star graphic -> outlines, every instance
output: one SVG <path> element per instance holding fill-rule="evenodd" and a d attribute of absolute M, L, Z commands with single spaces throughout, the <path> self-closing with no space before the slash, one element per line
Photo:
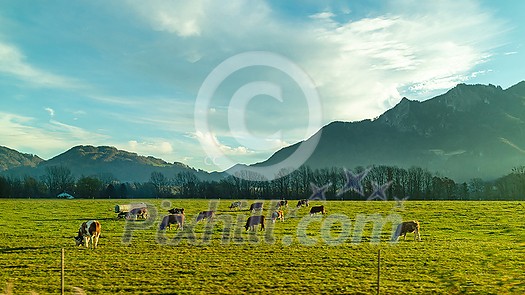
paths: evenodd
<path fill-rule="evenodd" d="M 310 184 L 312 191 L 312 193 L 310 197 L 309 196 L 309 200 L 326 200 L 325 192 L 332 184 L 333 183 L 329 183 L 321 187 L 317 187 L 314 183 L 311 182 Z"/>
<path fill-rule="evenodd" d="M 387 182 L 387 183 L 380 186 L 377 183 L 373 182 L 372 181 L 373 190 L 372 194 L 368 197 L 368 201 L 376 199 L 376 198 L 381 200 L 386 201 L 387 200 L 386 191 L 389 187 L 391 185 L 392 181 Z"/>
<path fill-rule="evenodd" d="M 401 208 L 399 209 L 404 210 L 404 206 L 403 202 L 407 200 L 409 198 L 408 196 L 401 199 L 396 198 L 398 197 L 394 197 L 394 199 L 396 202 L 395 208 Z"/>
<path fill-rule="evenodd" d="M 358 193 L 359 195 L 364 196 L 364 191 L 363 187 L 362 182 L 367 175 L 371 169 L 372 168 L 368 168 L 361 172 L 356 175 L 351 171 L 344 168 L 344 172 L 346 177 L 346 182 L 344 186 L 337 192 L 337 196 L 340 196 L 346 192 L 352 190 Z"/>

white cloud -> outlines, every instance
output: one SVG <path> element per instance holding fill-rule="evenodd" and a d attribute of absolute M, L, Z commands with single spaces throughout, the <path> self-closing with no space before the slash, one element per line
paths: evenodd
<path fill-rule="evenodd" d="M 51 108 L 47 107 L 46 109 L 45 107 L 45 111 L 47 111 L 51 117 L 54 117 L 55 113 L 55 111 Z"/>
<path fill-rule="evenodd" d="M 329 19 L 335 16 L 335 14 L 331 12 L 325 11 L 326 12 L 322 12 L 311 15 L 309 17 L 313 19 Z"/>
<path fill-rule="evenodd" d="M 213 133 L 207 132 L 209 133 L 204 133 L 200 131 L 196 131 L 192 136 L 200 141 L 202 146 L 204 149 L 212 147 L 217 149 L 225 155 L 246 155 L 254 152 L 243 146 L 232 147 L 220 142 L 216 135 Z"/>
<path fill-rule="evenodd" d="M 446 90 L 470 79 L 478 67 L 490 58 L 491 52 L 498 44 L 494 44 L 494 37 L 504 29 L 503 25 L 481 9 L 476 3 L 467 1 L 457 4 L 447 1 L 434 2 L 423 5 L 416 5 L 419 10 L 405 9 L 416 4 L 409 1 L 400 2 L 394 12 L 344 23 L 331 22 L 327 24 L 325 18 L 315 31 L 311 52 L 316 52 L 315 56 L 303 61 L 306 69 L 311 75 L 325 98 L 326 120 L 355 120 L 373 117 L 393 106 L 400 96 L 401 89 L 408 89 L 415 98 L 422 98 L 437 90 Z M 462 11 L 470 11 L 467 16 Z"/>
<path fill-rule="evenodd" d="M 231 1 L 226 4 L 212 1 L 174 2 L 157 1 L 145 4 L 133 1 L 128 2 L 140 19 L 156 29 L 185 38 L 179 48 L 185 56 L 196 55 L 200 64 L 186 68 L 197 76 L 209 73 L 221 58 L 226 59 L 233 53 L 251 50 L 268 50 L 283 54 L 299 64 L 312 77 L 324 99 L 325 121 L 340 120 L 353 120 L 373 117 L 381 113 L 400 97 L 401 88 L 413 92 L 408 94 L 421 98 L 434 91 L 445 90 L 469 79 L 476 68 L 490 58 L 494 40 L 505 27 L 473 1 L 442 1 L 421 4 L 413 1 L 392 1 L 388 12 L 371 17 L 343 22 L 335 20 L 337 12 L 325 11 L 310 15 L 301 22 L 291 23 L 281 18 L 264 2 L 246 4 L 242 1 Z M 198 38 L 190 42 L 186 37 Z"/>
<path fill-rule="evenodd" d="M 128 141 L 127 145 L 121 147 L 126 150 L 133 151 L 139 154 L 146 155 L 166 155 L 170 154 L 174 151 L 171 143 L 165 140 L 161 139 L 153 139 L 146 141 L 142 141 L 132 140 Z"/>
<path fill-rule="evenodd" d="M 152 0 L 147 2 L 129 1 L 129 5 L 133 7 L 140 16 L 146 21 L 156 30 L 174 33 L 182 37 L 199 36 L 201 33 L 200 21 L 205 17 L 203 9 L 204 3 L 201 1 L 191 1 L 187 2 L 183 1 L 177 2 L 173 2 Z"/>
<path fill-rule="evenodd" d="M 0 73 L 10 75 L 31 85 L 42 87 L 61 88 L 69 89 L 82 87 L 80 83 L 72 79 L 51 73 L 33 66 L 27 62 L 25 57 L 17 47 L 0 41 Z"/>
<path fill-rule="evenodd" d="M 262 2 L 248 2 L 236 0 L 224 2 L 220 2 L 208 0 L 198 1 L 171 1 L 153 0 L 148 2 L 128 1 L 127 3 L 143 21 L 147 23 L 155 30 L 176 34 L 180 37 L 198 37 L 204 35 L 211 35 L 223 30 L 228 26 L 232 31 L 224 31 L 223 34 L 235 35 L 240 31 L 253 29 L 267 14 L 270 10 L 268 6 Z M 201 55 L 197 52 L 192 52 L 190 60 Z M 236 21 L 242 18 L 242 22 Z"/>
<path fill-rule="evenodd" d="M 54 156 L 78 144 L 95 144 L 103 142 L 107 137 L 101 134 L 88 131 L 84 129 L 52 120 L 46 123 L 39 123 L 35 118 L 8 113 L 0 112 L 0 137 L 11 148 L 33 153 L 45 158 Z"/>

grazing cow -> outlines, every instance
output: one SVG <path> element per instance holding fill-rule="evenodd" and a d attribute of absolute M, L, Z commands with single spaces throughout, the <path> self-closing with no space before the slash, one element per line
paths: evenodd
<path fill-rule="evenodd" d="M 137 218 L 147 219 L 148 215 L 148 211 L 146 207 L 141 207 L 143 208 L 135 208 L 126 214 L 126 219 L 131 220 L 133 220 Z"/>
<path fill-rule="evenodd" d="M 323 215 L 327 213 L 326 212 L 325 209 L 323 205 L 319 206 L 313 206 L 310 211 L 310 215 L 312 215 L 318 213 L 322 213 Z"/>
<path fill-rule="evenodd" d="M 199 213 L 197 217 L 196 222 L 199 222 L 201 220 L 206 219 L 210 220 L 209 219 L 213 218 L 214 214 L 214 211 L 203 211 Z"/>
<path fill-rule="evenodd" d="M 406 234 L 414 232 L 414 240 L 419 239 L 417 240 L 421 241 L 420 234 L 420 226 L 418 221 L 414 220 L 412 221 L 406 221 L 399 224 L 396 230 L 396 232 L 393 241 L 397 240 L 400 236 L 403 236 L 405 241 L 406 239 Z"/>
<path fill-rule="evenodd" d="M 255 226 L 259 225 L 260 223 L 261 227 L 261 231 L 264 230 L 265 224 L 265 217 L 263 216 L 250 216 L 247 220 L 245 227 L 247 231 L 249 227 L 253 232 L 255 230 Z"/>
<path fill-rule="evenodd" d="M 117 216 L 117 219 L 126 217 L 129 212 L 119 212 Z"/>
<path fill-rule="evenodd" d="M 288 203 L 287 200 L 282 200 L 277 203 L 277 208 L 279 209 L 283 207 L 288 207 Z"/>
<path fill-rule="evenodd" d="M 235 201 L 237 202 L 232 202 L 230 206 L 229 207 L 230 211 L 231 210 L 235 208 L 242 209 L 242 203 L 239 201 Z"/>
<path fill-rule="evenodd" d="M 255 212 L 257 210 L 261 210 L 262 212 L 263 208 L 263 203 L 261 202 L 257 202 L 252 204 L 251 203 L 250 210 L 250 211 Z"/>
<path fill-rule="evenodd" d="M 165 216 L 160 224 L 159 229 L 161 230 L 165 230 L 166 228 L 171 229 L 171 225 L 173 224 L 177 224 L 177 229 L 183 229 L 184 222 L 185 218 L 185 214 L 172 214 Z"/>
<path fill-rule="evenodd" d="M 173 209 L 169 209 L 168 212 L 171 214 L 184 214 L 184 208 L 171 208 Z"/>
<path fill-rule="evenodd" d="M 271 218 L 273 223 L 278 219 L 282 221 L 284 221 L 284 214 L 282 210 L 278 210 L 280 211 L 276 211 L 272 212 Z"/>
<path fill-rule="evenodd" d="M 309 205 L 309 200 L 307 199 L 302 199 L 298 201 L 297 205 L 298 209 L 300 207 L 306 206 L 307 208 Z"/>
<path fill-rule="evenodd" d="M 79 227 L 78 235 L 74 238 L 76 242 L 76 246 L 84 244 L 86 248 L 89 248 L 89 244 L 91 244 L 92 249 L 95 249 L 97 246 L 101 230 L 101 226 L 99 222 L 95 220 L 91 220 L 81 224 L 80 229 Z"/>

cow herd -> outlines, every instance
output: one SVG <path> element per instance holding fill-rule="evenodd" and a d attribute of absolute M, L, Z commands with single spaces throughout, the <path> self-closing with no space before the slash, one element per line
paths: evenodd
<path fill-rule="evenodd" d="M 101 230 L 101 226 L 98 220 L 90 220 L 82 223 L 75 238 L 77 246 L 82 245 L 96 249 Z M 126 218 L 127 220 L 148 219 L 148 213 L 147 205 L 142 203 L 138 203 L 127 205 L 115 205 L 115 213 L 118 213 L 117 218 Z M 171 225 L 176 225 L 176 229 L 184 230 L 185 212 L 184 208 L 173 208 L 166 211 L 170 214 L 163 217 L 159 226 L 159 230 L 171 229 Z M 406 240 L 406 233 L 414 233 L 414 239 L 421 241 L 420 234 L 420 226 L 418 221 L 413 220 L 400 223 L 393 237 L 396 241 L 401 235 Z M 254 231 L 260 224 L 260 230 L 265 230 L 265 215 L 252 215 L 246 220 L 245 229 Z M 284 208 L 288 207 L 288 200 L 280 200 L 272 210 L 270 217 L 273 224 L 277 220 L 284 221 Z M 196 222 L 203 220 L 211 221 L 215 215 L 215 211 L 209 210 L 199 212 L 196 218 Z M 247 210 L 253 213 L 257 212 L 262 213 L 264 204 L 263 202 L 253 202 Z M 324 205 L 310 207 L 310 216 L 320 213 L 324 215 L 326 212 Z M 242 210 L 243 204 L 241 201 L 234 201 L 229 207 L 230 210 Z M 296 208 L 309 207 L 309 200 L 303 199 L 298 201 Z"/>

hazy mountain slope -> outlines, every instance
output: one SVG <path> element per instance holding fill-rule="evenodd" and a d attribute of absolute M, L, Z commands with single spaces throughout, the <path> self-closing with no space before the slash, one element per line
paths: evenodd
<path fill-rule="evenodd" d="M 65 152 L 56 156 L 49 160 L 41 162 L 37 167 L 33 168 L 22 167 L 13 169 L 7 172 L 16 175 L 28 175 L 37 176 L 45 173 L 45 168 L 51 166 L 64 166 L 69 168 L 75 177 L 88 176 L 102 176 L 106 177 L 111 176 L 123 182 L 145 182 L 149 180 L 152 172 L 160 172 L 169 178 L 173 178 L 180 172 L 191 172 L 201 179 L 211 180 L 220 177 L 216 174 L 211 174 L 204 171 L 194 169 L 182 163 L 169 163 L 157 158 L 143 156 L 133 153 L 106 146 L 95 147 L 93 146 L 76 146 Z"/>
<path fill-rule="evenodd" d="M 38 164 L 44 160 L 35 155 L 29 154 L 21 153 L 15 150 L 2 146 L 0 146 L 0 171 L 3 171 L 18 167 L 23 167 L 25 166 L 30 167 L 34 167 L 38 165 Z"/>
<path fill-rule="evenodd" d="M 330 167 L 343 167 L 352 168 L 358 166 L 381 165 L 396 165 L 402 167 L 420 166 L 459 180 L 466 180 L 477 177 L 489 179 L 509 173 L 513 166 L 525 165 L 525 81 L 505 90 L 492 85 L 470 85 L 460 84 L 446 93 L 423 102 L 402 99 L 397 105 L 376 119 L 357 122 L 334 122 L 322 128 L 322 137 L 315 151 L 305 164 L 315 168 Z M 266 161 L 257 165 L 269 165 L 282 160 L 295 150 L 296 146 L 290 146 L 278 151 Z"/>

